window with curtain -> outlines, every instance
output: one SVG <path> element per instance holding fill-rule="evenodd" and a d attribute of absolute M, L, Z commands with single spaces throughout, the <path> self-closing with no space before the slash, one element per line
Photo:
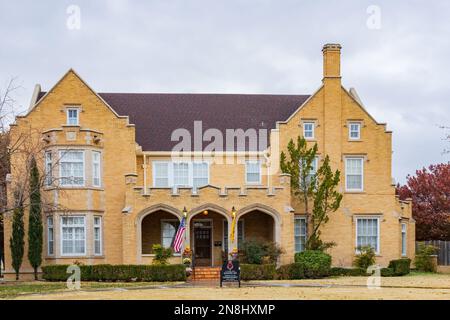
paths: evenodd
<path fill-rule="evenodd" d="M 346 190 L 351 191 L 363 191 L 363 157 L 359 158 L 346 158 L 346 170 L 345 174 L 346 178 Z"/>
<path fill-rule="evenodd" d="M 84 186 L 84 151 L 78 150 L 69 150 L 67 151 L 60 151 L 60 184 L 63 186 Z"/>
<path fill-rule="evenodd" d="M 92 171 L 93 179 L 93 186 L 98 187 L 102 186 L 101 185 L 101 153 L 97 151 L 93 151 L 92 154 L 92 167 L 93 173 Z"/>
<path fill-rule="evenodd" d="M 366 246 L 370 246 L 374 249 L 376 253 L 379 253 L 379 218 L 357 218 L 356 222 L 357 234 L 357 250 L 362 247 Z"/>
<path fill-rule="evenodd" d="M 189 163 L 185 163 L 179 162 L 181 163 L 173 163 L 173 185 L 179 187 L 185 187 L 189 186 Z"/>
<path fill-rule="evenodd" d="M 85 216 L 68 216 L 66 217 L 61 217 L 61 233 L 62 235 L 61 252 L 62 255 L 86 255 L 86 239 L 85 234 L 86 229 Z"/>

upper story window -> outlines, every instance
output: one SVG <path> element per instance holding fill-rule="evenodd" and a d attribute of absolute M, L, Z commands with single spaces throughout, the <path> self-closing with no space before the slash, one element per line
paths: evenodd
<path fill-rule="evenodd" d="M 246 161 L 246 165 L 245 170 L 246 168 L 246 175 L 245 173 L 246 179 L 246 184 L 260 184 L 261 182 L 261 162 L 259 161 L 252 161 L 248 160 L 250 161 Z"/>
<path fill-rule="evenodd" d="M 360 140 L 361 138 L 361 123 L 359 122 L 350 122 L 348 126 L 349 130 L 349 139 L 352 140 Z"/>
<path fill-rule="evenodd" d="M 93 179 L 92 183 L 94 187 L 100 187 L 101 185 L 101 153 L 98 151 L 93 151 L 92 154 L 92 173 Z"/>
<path fill-rule="evenodd" d="M 373 248 L 376 254 L 379 254 L 379 218 L 365 217 L 367 218 L 356 218 L 356 246 L 357 252 L 363 247 L 368 246 Z"/>
<path fill-rule="evenodd" d="M 346 191 L 363 191 L 363 163 L 364 157 L 349 157 L 345 159 L 345 169 Z"/>
<path fill-rule="evenodd" d="M 85 177 L 84 176 L 84 151 L 80 150 L 64 150 L 60 152 L 60 186 L 84 186 Z"/>
<path fill-rule="evenodd" d="M 61 219 L 61 255 L 86 255 L 86 220 L 84 216 L 62 216 Z"/>
<path fill-rule="evenodd" d="M 67 108 L 66 113 L 67 111 L 67 125 L 79 125 L 79 108 Z"/>
<path fill-rule="evenodd" d="M 52 153 L 51 151 L 47 151 L 46 153 L 45 151 L 45 184 L 46 186 L 50 186 L 53 182 L 52 167 L 53 167 L 52 162 Z"/>
<path fill-rule="evenodd" d="M 314 176 L 317 172 L 318 166 L 318 157 L 315 157 L 311 164 L 311 169 L 306 177 L 306 186 L 304 186 L 302 181 L 300 181 L 301 186 L 304 188 L 308 187 L 310 184 Z M 301 166 L 300 168 L 302 168 Z"/>
<path fill-rule="evenodd" d="M 315 135 L 315 122 L 303 122 L 303 135 L 305 139 L 314 139 Z"/>
<path fill-rule="evenodd" d="M 206 162 L 180 162 L 158 161 L 153 161 L 153 186 L 162 188 L 171 187 L 192 187 L 197 188 L 209 184 L 209 164 Z"/>

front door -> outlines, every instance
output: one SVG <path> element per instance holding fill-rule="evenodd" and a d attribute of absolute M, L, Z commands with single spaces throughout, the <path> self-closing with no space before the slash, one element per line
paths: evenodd
<path fill-rule="evenodd" d="M 204 227 L 198 226 L 200 227 L 194 227 L 194 243 L 195 265 L 198 266 L 212 266 L 211 233 L 212 229 L 209 227 Z"/>

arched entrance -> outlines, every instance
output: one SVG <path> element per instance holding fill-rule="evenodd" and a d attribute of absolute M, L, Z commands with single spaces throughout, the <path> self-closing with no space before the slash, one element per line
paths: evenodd
<path fill-rule="evenodd" d="M 138 240 L 137 238 L 138 250 L 138 257 L 147 256 L 151 256 L 153 253 L 152 245 L 159 244 L 165 247 L 171 247 L 172 243 L 180 222 L 182 214 L 180 211 L 175 208 L 161 204 L 146 209 L 139 214 L 136 220 Z"/>
<path fill-rule="evenodd" d="M 229 213 L 222 207 L 212 204 L 208 204 L 195 208 L 188 213 L 189 236 L 191 247 L 193 251 L 193 263 L 197 266 L 220 266 L 224 258 L 224 251 L 228 244 L 228 235 L 224 229 L 225 222 L 229 223 L 231 219 Z"/>

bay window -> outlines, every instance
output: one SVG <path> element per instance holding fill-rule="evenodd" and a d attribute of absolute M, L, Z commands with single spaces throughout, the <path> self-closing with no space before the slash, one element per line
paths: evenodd
<path fill-rule="evenodd" d="M 80 150 L 65 150 L 60 152 L 60 184 L 63 186 L 84 186 L 84 151 Z"/>
<path fill-rule="evenodd" d="M 47 186 L 49 186 L 53 183 L 52 178 L 53 180 L 53 176 L 52 169 L 53 171 L 52 158 L 52 153 L 51 151 L 47 151 L 46 153 L 45 151 L 45 185 Z"/>
<path fill-rule="evenodd" d="M 101 153 L 97 151 L 93 151 L 92 154 L 92 173 L 93 179 L 92 183 L 94 187 L 100 187 L 101 185 Z"/>

